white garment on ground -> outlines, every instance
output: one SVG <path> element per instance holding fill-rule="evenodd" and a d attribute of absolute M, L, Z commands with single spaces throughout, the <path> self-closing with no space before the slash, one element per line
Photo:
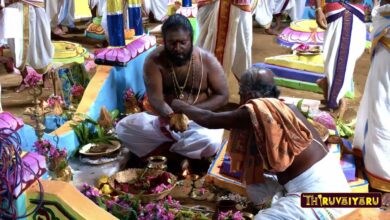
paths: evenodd
<path fill-rule="evenodd" d="M 386 48 L 379 42 L 375 49 L 375 53 L 372 60 L 370 69 L 361 101 L 357 116 L 357 122 L 355 130 L 354 142 L 353 147 L 363 151 L 365 169 L 371 173 L 390 182 L 390 123 L 389 125 L 390 112 L 390 48 Z M 379 12 L 390 12 L 390 5 L 385 5 L 378 8 L 376 14 L 373 18 L 373 23 L 372 40 L 384 30 L 390 27 L 390 19 L 380 16 Z M 384 36 L 390 39 L 390 31 Z"/>
<path fill-rule="evenodd" d="M 150 153 L 163 143 L 173 141 L 163 134 L 160 129 L 160 123 L 158 117 L 144 112 L 140 113 L 132 114 L 121 120 L 116 127 L 116 130 L 119 138 L 130 151 L 140 157 L 142 157 Z M 221 145 L 224 129 L 208 129 L 200 126 L 191 120 L 187 131 L 180 133 L 170 131 L 170 135 L 177 141 L 171 145 L 170 151 L 190 158 L 197 159 L 206 158 L 214 155 L 219 149 Z M 168 126 L 165 127 L 169 130 Z"/>
<path fill-rule="evenodd" d="M 252 64 L 252 19 L 251 11 L 244 11 L 234 5 L 230 5 L 230 11 L 227 36 L 225 45 L 223 45 L 224 49 L 223 59 L 222 65 L 225 73 L 229 75 L 231 71 L 238 80 L 241 76 Z M 215 54 L 216 44 L 218 36 L 218 30 L 217 26 L 219 18 L 219 12 L 220 0 L 213 2 L 199 8 L 197 17 L 199 28 L 199 36 L 197 42 L 198 46 Z"/>
<path fill-rule="evenodd" d="M 155 19 L 159 21 L 163 21 L 161 20 L 167 15 L 168 9 L 168 4 L 173 2 L 171 1 L 173 0 L 144 0 L 144 9 L 148 15 L 151 11 L 153 14 Z"/>
<path fill-rule="evenodd" d="M 23 58 L 25 53 L 26 64 L 37 70 L 41 70 L 46 68 L 51 62 L 54 54 L 54 48 L 51 42 L 51 34 L 49 20 L 43 8 L 33 6 L 29 5 L 29 13 L 28 17 L 29 25 L 29 40 L 28 44 L 27 51 L 24 51 L 24 41 L 23 37 L 24 33 L 24 23 L 23 3 L 15 3 L 7 7 L 19 10 L 18 11 L 18 16 L 13 18 L 12 17 L 12 21 L 5 21 L 6 24 L 12 24 L 14 29 L 19 29 L 22 34 L 11 39 L 8 39 L 8 43 L 13 56 L 16 68 L 23 67 Z"/>
<path fill-rule="evenodd" d="M 45 6 L 46 12 L 50 20 L 50 24 L 52 29 L 56 28 L 58 25 L 62 25 L 70 27 L 74 27 L 74 23 L 75 17 L 74 19 L 75 7 L 74 0 L 46 0 L 45 2 Z"/>
<path fill-rule="evenodd" d="M 294 21 L 300 19 L 303 15 L 305 3 L 305 0 L 276 0 L 272 1 L 266 0 L 259 0 L 259 2 L 257 5 L 255 12 L 255 20 L 262 26 L 268 29 L 271 25 L 273 19 L 273 15 L 282 13 L 284 11 L 288 13 L 292 21 Z M 287 4 L 287 5 L 283 11 L 282 10 L 283 7 L 286 1 L 290 1 Z"/>
<path fill-rule="evenodd" d="M 366 44 L 366 24 L 354 15 L 353 14 L 353 18 L 350 45 L 348 53 L 348 58 L 345 71 L 344 82 L 340 91 L 337 97 L 337 103 L 339 103 L 340 99 L 343 98 L 348 91 L 353 91 L 353 75 L 356 62 L 364 52 Z M 343 27 L 343 18 L 341 17 L 334 22 L 328 23 L 327 28 L 325 32 L 325 36 L 323 48 L 324 48 L 324 61 L 325 75 L 326 75 L 329 87 L 328 92 L 328 101 L 330 95 L 337 64 L 337 59 Z M 342 9 L 337 10 L 326 13 L 326 17 L 336 14 L 346 9 L 342 8 Z M 357 10 L 362 11 L 362 10 L 356 7 L 352 6 Z"/>
<path fill-rule="evenodd" d="M 277 192 L 284 188 L 286 195 L 278 199 L 273 200 L 270 208 L 262 210 L 255 216 L 255 219 L 261 220 L 274 219 L 312 219 L 333 219 L 326 213 L 329 212 L 336 218 L 340 217 L 353 211 L 353 209 L 339 208 L 327 208 L 327 210 L 320 208 L 301 208 L 300 193 L 333 192 L 350 192 L 351 190 L 344 175 L 339 162 L 334 156 L 329 153 L 329 154 L 315 164 L 310 168 L 295 178 L 286 183 L 283 187 L 278 183 L 275 177 L 269 176 L 264 184 L 259 184 L 249 185 L 247 188 L 247 194 L 252 198 L 254 198 L 255 205 L 258 205 L 267 201 L 266 199 L 255 199 L 258 198 L 270 198 Z"/>

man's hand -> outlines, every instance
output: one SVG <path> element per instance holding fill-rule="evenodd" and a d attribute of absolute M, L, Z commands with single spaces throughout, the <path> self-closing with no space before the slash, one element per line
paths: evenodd
<path fill-rule="evenodd" d="M 189 120 L 187 116 L 183 114 L 181 114 L 175 113 L 170 119 L 169 123 L 171 131 L 172 130 L 178 132 L 183 132 L 187 130 L 188 128 Z"/>
<path fill-rule="evenodd" d="M 171 104 L 171 108 L 172 108 L 174 112 L 177 112 L 181 113 L 185 107 L 189 105 L 189 104 L 185 102 L 178 99 L 174 99 Z"/>
<path fill-rule="evenodd" d="M 327 30 L 327 24 L 326 17 L 322 10 L 322 8 L 317 8 L 315 14 L 316 12 L 316 19 L 317 25 L 321 28 L 325 30 L 326 28 Z"/>

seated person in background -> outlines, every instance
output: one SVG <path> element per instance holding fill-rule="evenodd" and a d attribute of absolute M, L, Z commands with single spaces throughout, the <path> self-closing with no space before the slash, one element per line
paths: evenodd
<path fill-rule="evenodd" d="M 262 210 L 256 215 L 255 219 L 316 219 L 316 216 L 322 216 L 326 219 L 336 218 L 353 210 L 336 208 L 332 209 L 311 208 L 305 209 L 301 207 L 300 194 L 304 192 L 350 192 L 350 188 L 342 171 L 339 161 L 329 154 L 316 130 L 306 119 L 295 106 L 290 106 L 277 99 L 280 91 L 276 87 L 271 70 L 257 68 L 251 68 L 241 77 L 240 84 L 241 107 L 232 111 L 215 113 L 208 110 L 201 109 L 179 100 L 174 100 L 171 106 L 176 113 L 183 113 L 200 125 L 209 128 L 223 128 L 231 130 L 227 151 L 231 157 L 231 171 L 242 171 L 242 182 L 247 185 L 248 196 L 257 206 L 266 202 L 278 192 L 284 190 L 285 195 L 272 204 L 270 208 Z"/>
<path fill-rule="evenodd" d="M 227 82 L 222 67 L 214 56 L 210 53 L 197 47 L 193 48 L 193 29 L 188 19 L 182 15 L 176 14 L 169 17 L 162 26 L 164 45 L 157 48 L 146 58 L 144 66 L 144 79 L 149 102 L 156 115 L 152 115 L 145 112 L 130 115 L 119 122 L 116 128 L 119 139 L 135 154 L 139 157 L 144 157 L 166 142 L 173 142 L 170 148 L 171 151 L 192 159 L 199 159 L 211 157 L 218 151 L 222 141 L 223 129 L 207 129 L 192 121 L 189 122 L 187 130 L 181 129 L 177 133 L 179 129 L 174 121 L 181 116 L 174 113 L 170 105 L 173 99 L 178 99 L 202 109 L 215 110 L 226 104 L 228 100 L 228 91 Z"/>

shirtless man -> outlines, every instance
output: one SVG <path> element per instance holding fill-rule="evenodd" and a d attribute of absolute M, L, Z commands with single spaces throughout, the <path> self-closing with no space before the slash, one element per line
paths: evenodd
<path fill-rule="evenodd" d="M 295 106 L 288 106 L 278 99 L 279 93 L 270 70 L 253 67 L 243 74 L 240 80 L 240 94 L 242 106 L 236 110 L 216 113 L 211 111 L 197 108 L 179 100 L 174 100 L 171 105 L 175 112 L 183 113 L 200 125 L 210 128 L 220 128 L 231 129 L 227 151 L 231 157 L 231 171 L 242 171 L 242 182 L 247 185 L 248 196 L 257 206 L 266 202 L 279 191 L 285 190 L 287 194 L 272 204 L 270 208 L 260 211 L 254 219 L 316 219 L 316 216 L 322 216 L 326 219 L 336 218 L 353 210 L 336 208 L 326 209 L 317 208 L 311 209 L 305 209 L 301 208 L 300 194 L 304 192 L 350 192 L 349 187 L 338 160 L 329 154 L 316 130 L 306 119 Z M 263 176 L 265 172 L 272 174 Z"/>
<path fill-rule="evenodd" d="M 194 159 L 206 158 L 215 154 L 220 146 L 223 133 L 223 129 L 206 129 L 191 121 L 187 130 L 183 132 L 176 132 L 177 128 L 170 129 L 169 122 L 176 117 L 170 105 L 173 99 L 178 99 L 202 109 L 215 110 L 226 104 L 228 100 L 228 86 L 222 67 L 212 54 L 193 45 L 193 29 L 188 19 L 182 15 L 176 14 L 169 17 L 162 26 L 164 45 L 157 48 L 147 57 L 144 66 L 144 78 L 148 100 L 156 115 L 152 115 L 146 112 L 130 115 L 119 122 L 117 129 L 119 139 L 135 154 L 139 157 L 145 156 L 166 142 L 173 142 L 169 151 Z"/>

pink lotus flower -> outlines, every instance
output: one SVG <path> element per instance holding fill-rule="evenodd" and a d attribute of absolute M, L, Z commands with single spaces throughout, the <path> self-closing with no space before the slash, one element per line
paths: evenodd
<path fill-rule="evenodd" d="M 37 86 L 38 82 L 42 80 L 42 74 L 38 74 L 34 69 L 28 66 L 26 67 L 27 71 L 27 75 L 24 79 L 24 83 L 29 87 L 33 87 Z"/>

